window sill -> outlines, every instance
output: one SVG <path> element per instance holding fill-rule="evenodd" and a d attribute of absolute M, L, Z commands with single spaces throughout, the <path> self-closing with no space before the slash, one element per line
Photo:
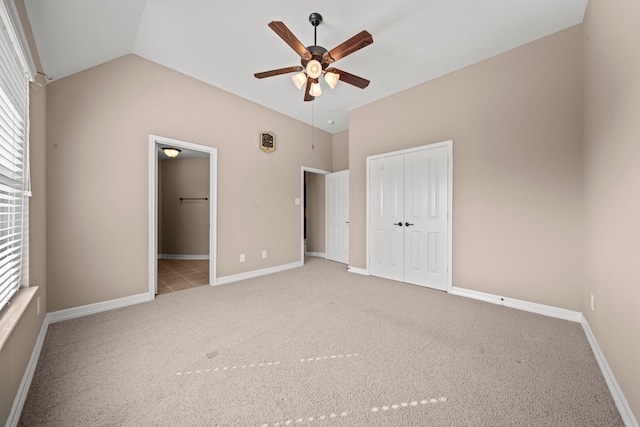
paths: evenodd
<path fill-rule="evenodd" d="M 26 309 L 39 288 L 36 286 L 33 287 L 23 288 L 18 291 L 12 298 L 8 307 L 5 307 L 0 316 L 0 349 L 1 351 L 6 342 L 23 315 Z"/>

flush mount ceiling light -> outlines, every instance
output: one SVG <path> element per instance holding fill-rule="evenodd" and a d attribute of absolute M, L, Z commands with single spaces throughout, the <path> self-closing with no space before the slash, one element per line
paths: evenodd
<path fill-rule="evenodd" d="M 176 148 L 170 147 L 166 147 L 162 149 L 165 155 L 170 158 L 174 158 L 178 156 L 181 151 L 181 150 Z"/>
<path fill-rule="evenodd" d="M 314 45 L 305 47 L 281 21 L 272 21 L 268 25 L 272 30 L 301 56 L 301 66 L 296 66 L 278 69 L 253 74 L 258 79 L 295 72 L 291 79 L 299 90 L 306 82 L 304 101 L 311 101 L 322 93 L 319 81 L 319 77 L 324 74 L 324 79 L 331 89 L 335 87 L 339 80 L 357 87 L 363 89 L 369 85 L 370 81 L 357 76 L 334 68 L 329 68 L 330 64 L 344 57 L 373 43 L 373 38 L 369 32 L 363 31 L 329 51 L 323 47 L 317 45 L 317 27 L 322 21 L 322 16 L 318 13 L 312 13 L 309 17 L 309 21 L 314 28 Z"/>

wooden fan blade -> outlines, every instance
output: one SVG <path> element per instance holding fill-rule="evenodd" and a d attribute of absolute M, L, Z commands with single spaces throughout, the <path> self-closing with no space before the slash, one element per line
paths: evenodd
<path fill-rule="evenodd" d="M 300 66 L 294 66 L 262 72 L 256 73 L 253 75 L 257 78 L 260 79 L 273 76 L 290 73 L 295 72 L 299 72 L 305 69 Z"/>
<path fill-rule="evenodd" d="M 339 74 L 339 80 L 357 87 L 363 89 L 369 85 L 370 81 L 361 77 L 355 75 L 335 68 L 328 68 L 325 72 L 333 72 Z"/>
<path fill-rule="evenodd" d="M 268 26 L 295 51 L 299 54 L 302 59 L 307 60 L 312 60 L 312 55 L 308 50 L 299 40 L 288 28 L 283 22 L 279 21 L 273 21 L 268 24 Z"/>
<path fill-rule="evenodd" d="M 316 98 L 310 94 L 311 83 L 312 84 L 313 83 L 313 79 L 309 77 L 308 76 L 307 83 L 305 89 L 304 102 L 312 101 Z"/>
<path fill-rule="evenodd" d="M 371 34 L 365 30 L 356 35 L 329 51 L 323 54 L 323 62 L 328 63 L 332 63 L 348 55 L 373 43 L 373 39 Z"/>

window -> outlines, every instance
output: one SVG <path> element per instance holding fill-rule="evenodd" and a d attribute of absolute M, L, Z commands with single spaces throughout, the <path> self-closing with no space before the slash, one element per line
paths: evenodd
<path fill-rule="evenodd" d="M 28 158 L 29 82 L 30 72 L 22 48 L 22 40 L 18 38 L 13 18 L 6 4 L 11 2 L 0 1 L 0 8 L 0 310 L 5 307 L 11 297 L 23 283 L 23 261 L 27 247 L 28 225 L 27 211 L 29 190 L 28 169 Z"/>

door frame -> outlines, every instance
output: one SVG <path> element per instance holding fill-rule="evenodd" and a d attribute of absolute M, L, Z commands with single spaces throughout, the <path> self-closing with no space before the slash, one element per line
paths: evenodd
<path fill-rule="evenodd" d="M 404 154 L 431 149 L 445 147 L 447 148 L 448 164 L 448 168 L 447 214 L 447 242 L 448 248 L 447 287 L 446 291 L 450 293 L 452 290 L 453 252 L 453 202 L 453 140 L 440 142 L 391 152 L 368 156 L 366 158 L 366 263 L 365 274 L 370 276 L 370 182 L 370 161 L 390 156 Z"/>
<path fill-rule="evenodd" d="M 148 248 L 149 270 L 149 286 L 148 290 L 150 299 L 154 300 L 157 290 L 158 230 L 158 151 L 159 145 L 168 145 L 178 148 L 204 152 L 209 154 L 209 232 L 209 285 L 216 286 L 217 251 L 217 149 L 212 147 L 200 145 L 166 137 L 149 134 L 149 231 L 149 244 Z"/>
<path fill-rule="evenodd" d="M 309 167 L 301 166 L 300 197 L 300 230 L 301 252 L 300 264 L 304 265 L 305 256 L 304 233 L 304 214 L 305 180 L 305 172 L 309 172 L 322 175 L 327 175 L 332 172 L 324 170 L 317 169 Z M 326 211 L 326 205 L 325 208 Z"/>

